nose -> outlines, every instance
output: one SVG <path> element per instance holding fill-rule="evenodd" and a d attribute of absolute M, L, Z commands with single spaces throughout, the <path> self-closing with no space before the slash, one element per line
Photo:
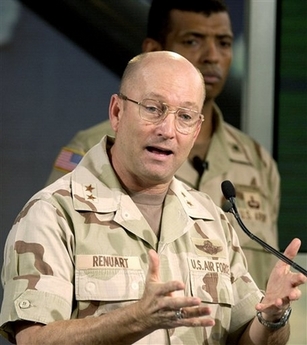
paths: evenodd
<path fill-rule="evenodd" d="M 216 63 L 219 59 L 219 50 L 217 46 L 217 42 L 213 39 L 208 39 L 204 42 L 202 50 L 202 61 L 205 62 Z"/>
<path fill-rule="evenodd" d="M 176 111 L 168 110 L 166 115 L 164 119 L 158 124 L 156 128 L 157 128 L 158 134 L 159 135 L 163 136 L 165 139 L 169 139 L 174 137 L 176 133 L 176 122 L 175 124 L 176 118 Z"/>

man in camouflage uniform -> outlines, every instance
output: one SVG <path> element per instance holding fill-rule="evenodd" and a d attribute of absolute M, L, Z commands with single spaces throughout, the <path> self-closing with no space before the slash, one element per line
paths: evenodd
<path fill-rule="evenodd" d="M 215 102 L 216 98 L 222 90 L 228 74 L 232 58 L 232 43 L 233 37 L 229 15 L 224 4 L 218 0 L 201 1 L 197 0 L 177 0 L 169 1 L 153 0 L 148 20 L 148 33 L 143 45 L 143 51 L 169 50 L 174 51 L 182 55 L 199 68 L 205 78 L 207 94 L 203 109 L 205 121 L 202 125 L 202 129 L 187 160 L 177 173 L 176 176 L 191 186 L 210 195 L 216 204 L 222 206 L 224 202 L 220 188 L 221 182 L 227 179 L 233 182 L 236 188 L 239 213 L 248 229 L 257 236 L 275 248 L 278 248 L 277 220 L 278 216 L 280 199 L 280 179 L 276 164 L 272 158 L 264 148 L 243 132 L 224 122 L 221 112 Z M 54 165 L 48 184 L 52 182 L 74 168 L 77 163 L 92 146 L 98 143 L 105 134 L 114 135 L 108 120 L 87 130 L 79 132 L 66 147 L 62 149 Z M 247 258 L 250 272 L 259 287 L 264 289 L 271 270 L 276 261 L 274 257 L 246 235 L 237 224 L 232 215 L 227 216 L 236 230 L 242 247 Z"/>
<path fill-rule="evenodd" d="M 16 219 L 5 246 L 5 257 L 2 275 L 4 290 L 0 324 L 1 334 L 20 344 L 91 344 L 208 344 L 248 344 L 262 345 L 270 339 L 274 344 L 285 345 L 289 336 L 288 314 L 290 302 L 299 298 L 298 286 L 307 280 L 301 273 L 291 273 L 287 264 L 278 262 L 271 274 L 265 296 L 257 287 L 247 270 L 245 259 L 236 234 L 221 209 L 216 206 L 209 196 L 189 187 L 175 178 L 174 173 L 187 157 L 200 129 L 203 117 L 200 113 L 205 95 L 203 78 L 191 63 L 179 54 L 161 51 L 144 54 L 131 60 L 124 74 L 119 93 L 110 98 L 109 117 L 117 138 L 106 137 L 86 154 L 76 169 L 33 196 Z M 294 239 L 284 254 L 293 259 L 299 250 L 300 240 Z M 257 309 L 262 323 L 255 317 Z"/>

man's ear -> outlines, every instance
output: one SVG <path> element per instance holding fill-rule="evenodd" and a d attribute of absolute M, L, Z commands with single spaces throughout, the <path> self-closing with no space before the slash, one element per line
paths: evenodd
<path fill-rule="evenodd" d="M 157 41 L 151 38 L 145 38 L 142 44 L 142 51 L 144 52 L 148 52 L 159 51 L 163 50 L 162 47 L 162 45 Z"/>
<path fill-rule="evenodd" d="M 113 94 L 111 97 L 109 107 L 109 118 L 111 126 L 114 132 L 116 133 L 117 131 L 121 116 L 122 112 L 122 109 L 120 109 L 120 100 L 117 94 Z"/>

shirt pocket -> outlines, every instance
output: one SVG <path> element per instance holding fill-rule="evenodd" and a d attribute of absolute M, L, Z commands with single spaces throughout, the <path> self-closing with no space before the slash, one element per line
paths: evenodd
<path fill-rule="evenodd" d="M 190 271 L 190 276 L 191 292 L 192 296 L 198 297 L 205 303 L 221 304 L 225 304 L 230 306 L 234 306 L 234 299 L 232 287 L 229 276 L 221 273 L 215 272 L 204 272 Z"/>
<path fill-rule="evenodd" d="M 141 298 L 144 292 L 145 276 L 141 269 L 123 269 L 102 268 L 98 269 L 82 269 L 76 270 L 76 297 L 77 301 L 95 300 L 105 302 L 107 303 L 111 301 L 116 302 L 137 300 Z"/>

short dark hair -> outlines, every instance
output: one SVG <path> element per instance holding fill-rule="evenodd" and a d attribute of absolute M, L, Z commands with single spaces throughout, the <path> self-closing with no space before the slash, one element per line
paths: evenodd
<path fill-rule="evenodd" d="M 202 13 L 208 16 L 213 13 L 224 12 L 228 13 L 228 9 L 226 5 L 223 0 L 152 0 L 151 5 L 148 16 L 147 27 L 147 37 L 153 39 L 157 41 L 163 45 L 165 42 L 167 34 L 171 30 L 170 25 L 170 14 L 171 10 L 175 9 L 183 11 L 187 11 L 191 12 Z"/>

